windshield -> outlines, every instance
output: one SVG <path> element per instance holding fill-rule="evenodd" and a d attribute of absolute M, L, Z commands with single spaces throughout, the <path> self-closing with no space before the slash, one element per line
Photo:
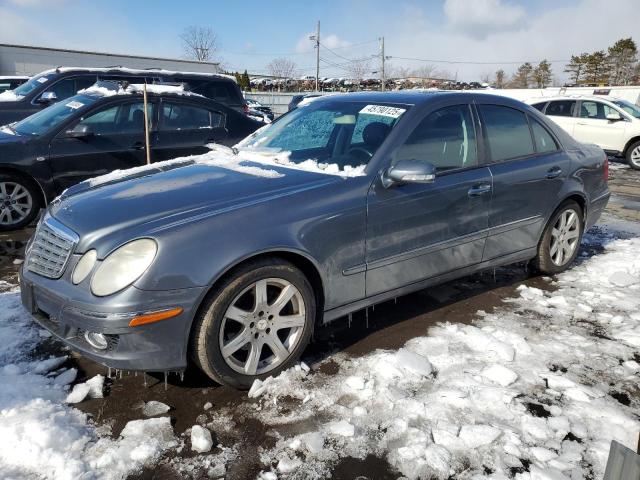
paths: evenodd
<path fill-rule="evenodd" d="M 637 106 L 625 100 L 616 100 L 611 102 L 625 110 L 624 111 L 633 116 L 640 119 L 640 107 Z"/>
<path fill-rule="evenodd" d="M 20 135 L 30 135 L 34 136 L 39 135 L 57 126 L 74 114 L 80 109 L 84 109 L 89 105 L 93 104 L 98 98 L 84 95 L 78 95 L 55 104 L 13 125 L 12 129 Z"/>
<path fill-rule="evenodd" d="M 286 154 L 288 161 L 298 164 L 311 160 L 320 165 L 325 164 L 328 170 L 336 170 L 343 171 L 366 165 L 404 113 L 409 109 L 409 105 L 394 105 L 363 102 L 325 101 L 312 102 L 292 111 L 266 128 L 260 129 L 237 145 L 238 150 L 254 151 L 259 153 Z"/>
<path fill-rule="evenodd" d="M 33 77 L 30 80 L 13 90 L 14 94 L 23 97 L 27 95 L 37 88 L 46 83 L 53 78 L 57 74 L 53 73 L 49 73 L 47 74 L 40 74 Z"/>

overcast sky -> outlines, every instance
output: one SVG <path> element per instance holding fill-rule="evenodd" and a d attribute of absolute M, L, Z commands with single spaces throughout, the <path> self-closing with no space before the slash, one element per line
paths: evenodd
<path fill-rule="evenodd" d="M 385 36 L 386 52 L 393 66 L 415 68 L 426 64 L 460 80 L 476 80 L 483 75 L 492 75 L 499 67 L 510 73 L 523 61 L 537 62 L 545 58 L 552 62 L 554 74 L 564 81 L 563 64 L 573 54 L 606 48 L 619 38 L 631 36 L 640 41 L 638 32 L 639 0 L 435 0 L 413 1 L 391 0 L 317 0 L 313 3 L 296 0 L 227 1 L 185 0 L 179 2 L 164 0 L 140 1 L 111 0 L 107 2 L 68 0 L 0 0 L 0 42 L 168 57 L 183 57 L 179 35 L 187 25 L 204 25 L 212 27 L 218 33 L 219 57 L 228 68 L 265 74 L 265 67 L 274 57 L 286 56 L 296 62 L 296 76 L 315 73 L 315 56 L 309 36 L 314 30 L 316 21 L 321 20 L 321 37 L 324 45 L 333 51 L 321 48 L 321 76 L 348 76 L 344 66 L 351 59 L 378 54 L 378 37 Z M 429 61 L 405 60 L 396 57 L 423 59 Z M 377 69 L 376 61 L 372 61 L 371 70 Z"/>

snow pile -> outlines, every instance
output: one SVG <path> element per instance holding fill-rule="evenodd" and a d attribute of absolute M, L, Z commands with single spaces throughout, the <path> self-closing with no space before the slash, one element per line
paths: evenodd
<path fill-rule="evenodd" d="M 81 384 L 70 387 L 77 375 L 77 369 L 61 368 L 66 360 L 66 356 L 35 360 L 28 356 L 41 339 L 40 332 L 21 305 L 19 292 L 0 293 L 0 310 L 4 313 L 0 325 L 0 336 L 3 340 L 0 346 L 0 470 L 3 478 L 40 478 L 63 479 L 88 478 L 120 479 L 158 457 L 165 450 L 176 444 L 168 417 L 129 422 L 117 440 L 98 437 L 85 414 L 65 404 L 84 400 L 88 396 L 96 399 L 102 396 L 104 377 L 99 375 Z"/>
<path fill-rule="evenodd" d="M 213 443 L 211 432 L 206 428 L 199 425 L 194 425 L 191 430 L 191 441 L 192 449 L 197 452 L 202 453 L 210 451 L 212 447 Z"/>
<path fill-rule="evenodd" d="M 383 456 L 406 477 L 444 479 L 464 474 L 464 478 L 492 476 L 498 478 L 571 480 L 603 477 L 611 439 L 635 449 L 640 426 L 637 415 L 637 380 L 640 333 L 640 238 L 611 241 L 604 253 L 587 260 L 557 278 L 550 292 L 522 285 L 518 297 L 507 300 L 505 306 L 490 315 L 480 311 L 476 325 L 441 324 L 431 329 L 429 336 L 412 339 L 399 351 L 378 351 L 360 358 L 338 358 L 341 369 L 336 376 L 312 375 L 298 367 L 256 384 L 249 394 L 260 402 L 255 414 L 264 424 L 275 425 L 311 421 L 318 431 L 281 437 L 274 448 L 263 456 L 281 478 L 328 475 L 331 463 L 344 456 L 362 458 L 368 454 Z M 281 409 L 279 399 L 286 396 L 290 405 Z"/>
<path fill-rule="evenodd" d="M 77 94 L 82 95 L 95 95 L 104 97 L 108 97 L 118 95 L 123 95 L 129 93 L 121 88 L 115 89 L 97 85 L 93 85 L 86 88 L 78 91 Z"/>
<path fill-rule="evenodd" d="M 15 94 L 13 90 L 8 90 L 1 93 L 0 94 L 0 102 L 10 102 L 22 100 L 23 96 Z"/>
<path fill-rule="evenodd" d="M 144 403 L 142 410 L 144 415 L 148 417 L 160 415 L 167 413 L 171 407 L 161 402 L 157 401 L 150 401 Z"/>

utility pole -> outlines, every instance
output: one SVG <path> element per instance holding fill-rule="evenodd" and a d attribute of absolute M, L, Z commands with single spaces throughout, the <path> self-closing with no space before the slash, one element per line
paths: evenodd
<path fill-rule="evenodd" d="M 381 62 L 381 91 L 385 92 L 385 41 L 384 37 L 381 37 L 380 40 Z"/>
<path fill-rule="evenodd" d="M 317 23 L 317 29 L 315 38 L 316 48 L 316 71 L 315 88 L 316 92 L 319 91 L 319 82 L 320 60 L 320 20 Z"/>

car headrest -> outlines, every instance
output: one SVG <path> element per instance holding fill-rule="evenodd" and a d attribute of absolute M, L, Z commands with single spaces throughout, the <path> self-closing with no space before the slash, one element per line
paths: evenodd
<path fill-rule="evenodd" d="M 135 110 L 132 115 L 132 122 L 137 125 L 140 124 L 144 124 L 144 112 L 141 110 Z"/>
<path fill-rule="evenodd" d="M 374 147 L 377 147 L 381 145 L 391 130 L 390 126 L 382 122 L 372 122 L 365 127 L 362 134 L 363 139 L 366 145 Z"/>

